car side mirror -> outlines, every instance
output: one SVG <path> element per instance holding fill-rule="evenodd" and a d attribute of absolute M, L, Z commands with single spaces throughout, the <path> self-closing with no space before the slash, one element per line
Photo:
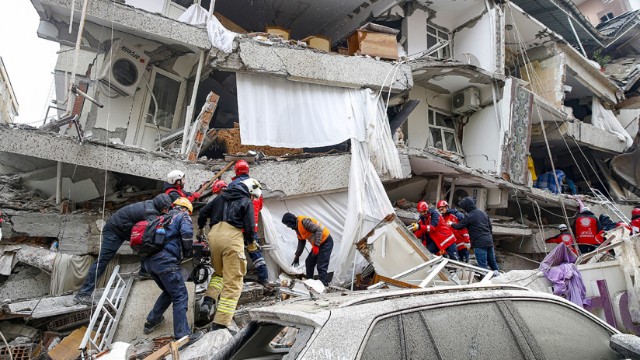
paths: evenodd
<path fill-rule="evenodd" d="M 610 347 L 615 351 L 621 355 L 626 358 L 633 359 L 640 359 L 640 337 L 634 335 L 626 334 L 613 334 L 610 339 Z"/>

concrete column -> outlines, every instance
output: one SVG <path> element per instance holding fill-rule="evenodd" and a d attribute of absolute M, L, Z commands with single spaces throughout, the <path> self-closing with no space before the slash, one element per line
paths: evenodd
<path fill-rule="evenodd" d="M 56 204 L 60 204 L 61 202 L 62 181 L 62 162 L 58 161 L 57 164 L 56 185 Z"/>
<path fill-rule="evenodd" d="M 402 34 L 408 38 L 405 44 L 405 48 L 409 56 L 418 53 L 427 49 L 427 25 L 428 13 L 421 9 L 416 9 L 411 15 L 403 19 L 402 28 Z"/>

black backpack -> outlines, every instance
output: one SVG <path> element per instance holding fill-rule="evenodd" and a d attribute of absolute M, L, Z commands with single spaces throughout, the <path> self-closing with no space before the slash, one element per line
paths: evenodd
<path fill-rule="evenodd" d="M 174 214 L 164 214 L 166 215 L 152 216 L 135 224 L 132 230 L 130 238 L 130 245 L 135 254 L 145 257 L 151 256 L 163 249 L 165 242 L 166 227 L 170 224 Z"/>

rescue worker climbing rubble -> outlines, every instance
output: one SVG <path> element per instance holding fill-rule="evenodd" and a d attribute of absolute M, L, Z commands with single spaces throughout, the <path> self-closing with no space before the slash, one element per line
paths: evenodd
<path fill-rule="evenodd" d="M 579 214 L 575 218 L 573 226 L 574 233 L 576 237 L 576 241 L 579 249 L 582 254 L 594 251 L 601 242 L 597 237 L 598 233 L 602 230 L 601 225 L 598 219 L 588 207 L 582 207 Z"/>
<path fill-rule="evenodd" d="M 196 200 L 200 198 L 201 194 L 197 192 L 191 193 L 184 191 L 185 179 L 185 175 L 183 171 L 178 170 L 174 170 L 169 172 L 167 176 L 167 181 L 164 185 L 164 193 L 169 195 L 172 202 L 176 200 L 181 197 L 187 198 L 190 202 L 194 202 Z"/>
<path fill-rule="evenodd" d="M 432 253 L 438 255 L 442 255 L 446 253 L 448 257 L 454 260 L 459 260 L 456 243 L 456 239 L 451 228 L 441 216 L 439 212 L 435 209 L 430 209 L 428 205 L 425 201 L 420 201 L 417 205 L 417 209 L 420 215 L 419 222 L 410 225 L 410 229 L 418 239 L 421 239 L 424 246 Z"/>
<path fill-rule="evenodd" d="M 88 305 L 92 303 L 92 294 L 95 288 L 96 281 L 101 277 L 109 262 L 115 255 L 119 248 L 125 240 L 129 240 L 132 229 L 135 224 L 151 216 L 156 216 L 167 212 L 172 203 L 168 194 L 159 194 L 153 200 L 149 200 L 128 205 L 118 210 L 107 221 L 102 230 L 102 234 L 99 257 L 91 266 L 84 283 L 74 298 L 74 302 Z"/>
<path fill-rule="evenodd" d="M 191 334 L 187 319 L 188 293 L 185 282 L 180 270 L 180 263 L 183 257 L 188 258 L 192 257 L 193 241 L 193 225 L 190 215 L 193 210 L 192 203 L 182 196 L 173 202 L 173 209 L 168 213 L 172 216 L 166 228 L 164 247 L 158 252 L 144 259 L 144 264 L 151 277 L 162 291 L 156 301 L 154 306 L 148 315 L 143 330 L 144 334 L 150 333 L 164 322 L 164 313 L 172 304 L 174 336 L 176 340 L 190 334 L 190 344 L 204 335 L 201 331 Z"/>
<path fill-rule="evenodd" d="M 631 216 L 632 214 L 631 223 L 630 223 L 632 230 L 632 234 L 636 234 L 640 233 L 640 206 L 636 206 L 632 211 Z"/>
<path fill-rule="evenodd" d="M 489 217 L 486 212 L 476 208 L 475 200 L 470 197 L 466 197 L 459 201 L 459 207 L 466 212 L 466 216 L 459 223 L 455 223 L 450 226 L 454 229 L 459 230 L 466 228 L 469 232 L 471 247 L 474 251 L 478 266 L 486 269 L 490 268 L 491 270 L 498 271 L 499 269 L 495 256 L 494 245 L 492 231 L 492 226 Z"/>
<path fill-rule="evenodd" d="M 231 323 L 243 286 L 243 278 L 246 273 L 246 260 L 244 252 L 244 242 L 252 244 L 254 237 L 254 217 L 252 200 L 261 196 L 261 188 L 259 182 L 249 177 L 233 188 L 229 188 L 204 207 L 200 212 L 198 219 L 198 227 L 203 230 L 208 218 L 211 229 L 208 234 L 208 240 L 211 251 L 211 261 L 214 271 L 203 300 L 200 312 L 208 314 L 215 307 L 212 330 L 227 328 Z"/>
<path fill-rule="evenodd" d="M 555 236 L 545 239 L 545 243 L 550 243 L 563 244 L 569 248 L 574 254 L 579 255 L 576 250 L 574 246 L 574 241 L 568 229 L 567 225 L 561 224 L 557 227 L 560 233 Z"/>
<path fill-rule="evenodd" d="M 453 233 L 456 239 L 456 243 L 458 255 L 461 261 L 468 263 L 469 261 L 469 257 L 470 241 L 468 232 L 466 229 L 456 230 L 452 228 Z M 448 202 L 444 200 L 440 200 L 436 206 L 446 224 L 450 227 L 452 223 L 457 223 L 464 218 L 464 214 L 456 209 L 454 208 L 450 208 Z"/>
<path fill-rule="evenodd" d="M 298 240 L 298 244 L 292 266 L 297 267 L 299 264 L 299 259 L 305 247 L 307 241 L 313 246 L 305 261 L 307 279 L 313 279 L 314 272 L 314 268 L 317 268 L 319 279 L 325 286 L 329 286 L 329 277 L 327 272 L 334 243 L 328 228 L 323 225 L 317 220 L 311 217 L 305 216 L 297 216 L 288 212 L 283 215 L 282 223 L 296 232 Z"/>

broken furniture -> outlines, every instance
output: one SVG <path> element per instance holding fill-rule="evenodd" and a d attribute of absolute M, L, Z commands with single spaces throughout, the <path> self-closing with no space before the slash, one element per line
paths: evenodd
<path fill-rule="evenodd" d="M 316 35 L 314 36 L 309 36 L 303 39 L 302 41 L 306 43 L 307 43 L 308 47 L 311 48 L 321 50 L 326 52 L 330 52 L 331 48 L 331 43 L 330 38 L 320 35 Z"/>
<path fill-rule="evenodd" d="M 398 60 L 398 47 L 396 36 L 401 31 L 391 28 L 371 23 L 369 23 L 356 30 L 353 34 L 348 37 L 348 55 L 368 55 L 374 57 L 379 57 L 383 59 Z"/>

